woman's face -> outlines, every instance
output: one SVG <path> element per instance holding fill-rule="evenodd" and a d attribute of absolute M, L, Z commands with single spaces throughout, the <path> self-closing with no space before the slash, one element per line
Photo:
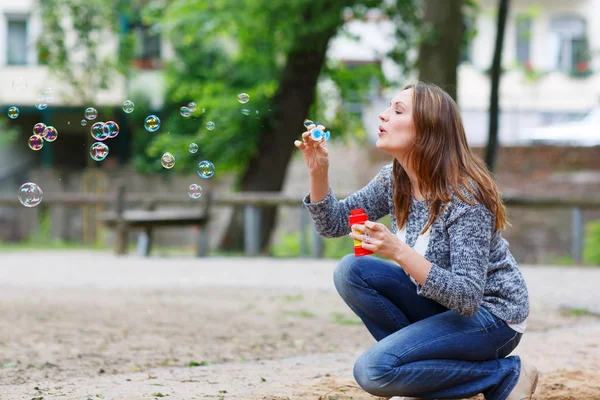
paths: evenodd
<path fill-rule="evenodd" d="M 381 123 L 379 130 L 379 137 L 376 143 L 377 148 L 383 150 L 389 154 L 400 160 L 409 151 L 413 144 L 415 137 L 415 133 L 412 121 L 412 103 L 413 89 L 408 89 L 401 92 L 392 99 L 390 106 L 379 115 Z"/>

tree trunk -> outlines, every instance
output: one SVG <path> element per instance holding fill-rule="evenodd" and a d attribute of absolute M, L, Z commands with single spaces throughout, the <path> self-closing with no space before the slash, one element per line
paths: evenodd
<path fill-rule="evenodd" d="M 419 80 L 432 83 L 441 87 L 451 95 L 453 99 L 457 102 L 457 68 L 460 57 L 461 45 L 464 33 L 462 7 L 464 0 L 424 0 L 423 23 L 432 25 L 433 31 L 420 45 L 417 66 L 419 70 Z"/>
<path fill-rule="evenodd" d="M 318 29 L 296 38 L 296 44 L 287 56 L 287 61 L 280 82 L 278 90 L 272 101 L 273 116 L 265 122 L 265 130 L 259 141 L 258 150 L 252 158 L 241 178 L 240 191 L 261 191 L 276 192 L 282 189 L 287 168 L 295 147 L 293 143 L 303 131 L 303 123 L 314 100 L 318 78 L 324 65 L 328 43 L 342 24 L 341 14 L 344 6 L 332 1 L 326 10 L 321 10 L 329 15 L 339 14 L 337 21 L 327 28 Z M 243 209 L 236 209 L 230 222 L 221 247 L 230 250 L 239 250 L 243 248 Z M 260 228 L 260 247 L 263 252 L 267 250 L 272 232 L 276 225 L 277 207 L 270 207 L 261 209 Z M 310 26 L 313 19 L 317 17 L 314 5 L 309 4 L 303 16 L 306 26 Z"/>
<path fill-rule="evenodd" d="M 488 142 L 485 155 L 485 161 L 490 171 L 494 172 L 499 145 L 498 138 L 499 102 L 499 89 L 501 73 L 502 58 L 502 54 L 506 21 L 509 10 L 509 0 L 499 0 L 499 7 L 497 21 L 497 33 L 496 37 L 493 61 L 491 71 L 491 85 L 490 98 L 489 121 L 489 133 Z"/>

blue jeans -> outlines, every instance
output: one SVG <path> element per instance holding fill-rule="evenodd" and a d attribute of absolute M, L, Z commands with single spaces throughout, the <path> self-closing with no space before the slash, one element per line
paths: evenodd
<path fill-rule="evenodd" d="M 431 399 L 452 399 L 469 398 L 482 392 L 487 400 L 505 399 L 517 383 L 520 371 L 520 360 L 518 356 L 507 357 L 519 343 L 522 336 L 482 306 L 473 317 L 464 317 L 434 301 L 420 296 L 416 292 L 416 286 L 397 264 L 369 256 L 356 257 L 352 254 L 343 258 L 336 268 L 334 274 L 334 283 L 341 297 L 361 319 L 377 342 L 359 357 L 354 366 L 354 376 L 358 384 L 368 393 L 378 396 L 407 396 Z"/>

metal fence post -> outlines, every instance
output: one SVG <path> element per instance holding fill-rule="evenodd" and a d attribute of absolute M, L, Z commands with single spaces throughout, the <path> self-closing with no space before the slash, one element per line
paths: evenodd
<path fill-rule="evenodd" d="M 312 257 L 317 258 L 323 258 L 324 254 L 324 243 L 323 239 L 317 232 L 313 222 L 312 237 Z"/>
<path fill-rule="evenodd" d="M 572 207 L 572 254 L 573 262 L 578 265 L 582 264 L 583 254 L 584 227 L 583 212 L 582 208 L 578 207 Z"/>
<path fill-rule="evenodd" d="M 244 206 L 244 251 L 246 256 L 257 256 L 260 251 L 260 214 L 261 210 L 259 206 L 249 205 Z"/>
<path fill-rule="evenodd" d="M 307 248 L 306 231 L 308 216 L 307 210 L 301 205 L 299 212 L 299 218 L 300 250 L 300 257 L 305 257 L 307 254 Z"/>

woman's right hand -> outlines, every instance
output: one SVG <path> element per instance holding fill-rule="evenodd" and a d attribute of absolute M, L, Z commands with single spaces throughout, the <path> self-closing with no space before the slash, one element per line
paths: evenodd
<path fill-rule="evenodd" d="M 306 164 L 310 172 L 320 172 L 327 171 L 329 166 L 328 151 L 325 138 L 323 137 L 318 140 L 314 140 L 311 135 L 312 131 L 318 128 L 323 132 L 325 132 L 325 126 L 312 124 L 307 127 L 308 130 L 302 134 L 302 141 L 296 140 L 293 144 L 302 151 Z"/>

